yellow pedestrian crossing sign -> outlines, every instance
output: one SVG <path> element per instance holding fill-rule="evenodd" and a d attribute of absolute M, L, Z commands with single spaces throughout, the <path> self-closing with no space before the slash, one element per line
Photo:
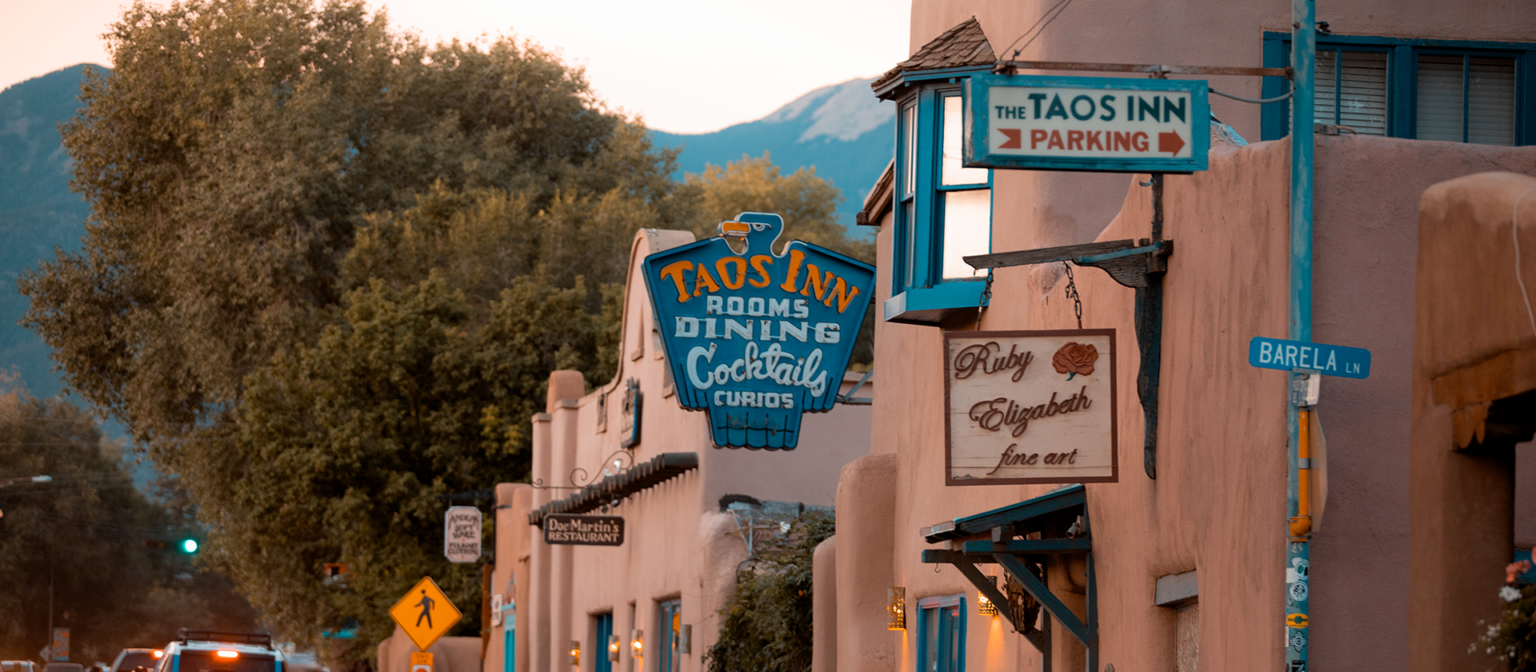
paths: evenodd
<path fill-rule="evenodd" d="M 390 609 L 390 614 L 419 649 L 425 650 L 457 623 L 462 615 L 430 577 L 423 577 L 409 592 Z"/>

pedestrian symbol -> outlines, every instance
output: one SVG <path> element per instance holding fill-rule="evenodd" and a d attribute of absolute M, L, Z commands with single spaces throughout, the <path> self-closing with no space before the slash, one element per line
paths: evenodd
<path fill-rule="evenodd" d="M 392 607 L 389 613 L 420 650 L 425 650 L 455 625 L 463 615 L 448 599 L 430 577 L 424 577 Z"/>

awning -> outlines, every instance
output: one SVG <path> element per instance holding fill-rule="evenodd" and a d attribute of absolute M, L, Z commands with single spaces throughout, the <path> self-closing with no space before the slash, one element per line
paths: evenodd
<path fill-rule="evenodd" d="M 542 527 L 543 517 L 549 514 L 580 514 L 595 510 L 614 501 L 658 484 L 697 468 L 698 464 L 698 454 L 692 452 L 665 453 L 585 488 L 578 492 L 562 499 L 551 502 L 529 513 L 529 524 Z"/>
<path fill-rule="evenodd" d="M 1050 654 L 1049 623 L 1054 618 L 1088 649 L 1088 669 L 1097 669 L 1097 591 L 1086 505 L 1086 491 L 1082 485 L 1073 485 L 1024 502 L 922 528 L 920 534 L 930 543 L 948 543 L 949 548 L 922 550 L 921 562 L 953 565 L 991 601 L 1005 618 L 1049 660 Z M 1086 555 L 1087 605 L 1086 623 L 1077 617 L 1046 587 L 1044 560 L 1064 554 Z M 1036 628 L 1028 608 L 1016 615 L 1009 599 L 991 578 L 983 575 L 976 564 L 999 563 L 1046 612 L 1045 628 Z"/>

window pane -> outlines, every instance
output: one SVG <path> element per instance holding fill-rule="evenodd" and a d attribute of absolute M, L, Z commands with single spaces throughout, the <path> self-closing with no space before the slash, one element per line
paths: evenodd
<path fill-rule="evenodd" d="M 915 191 L 916 161 L 916 128 L 916 107 L 914 103 L 903 109 L 902 114 L 903 151 L 904 155 L 901 168 L 903 172 L 901 197 L 911 197 Z"/>
<path fill-rule="evenodd" d="M 963 106 L 962 97 L 957 95 L 943 97 L 943 138 L 942 185 L 985 184 L 988 178 L 988 168 L 966 168 L 962 166 L 963 122 Z"/>
<path fill-rule="evenodd" d="M 913 287 L 916 283 L 916 237 L 915 206 L 913 201 L 909 200 L 901 204 L 904 222 L 905 243 L 902 273 L 902 283 L 904 288 Z"/>
<path fill-rule="evenodd" d="M 984 276 L 986 271 L 974 269 L 963 261 L 964 256 L 989 253 L 990 249 L 990 189 L 942 192 L 944 201 L 943 244 L 942 267 L 943 279 L 964 279 Z"/>
<path fill-rule="evenodd" d="M 946 630 L 945 635 L 948 641 L 946 656 L 948 662 L 946 672 L 962 672 L 960 661 L 961 646 L 959 621 L 960 617 L 959 609 L 955 607 L 947 608 Z"/>
<path fill-rule="evenodd" d="M 1339 100 L 1339 124 L 1353 128 L 1359 135 L 1387 136 L 1387 54 L 1379 52 L 1357 52 L 1341 51 L 1342 67 Z"/>
<path fill-rule="evenodd" d="M 1316 54 L 1316 65 L 1314 79 L 1314 122 L 1324 124 L 1338 124 L 1336 103 L 1337 91 L 1335 86 L 1337 57 L 1339 52 L 1318 50 Z"/>
<path fill-rule="evenodd" d="M 939 654 L 939 610 L 935 608 L 924 608 L 922 612 L 922 622 L 923 630 L 921 634 L 924 640 L 924 661 L 923 668 L 924 672 L 939 672 L 938 668 Z"/>
<path fill-rule="evenodd" d="M 1463 56 L 1420 55 L 1418 61 L 1418 89 L 1416 115 L 1417 119 L 1416 138 L 1424 140 L 1463 141 Z"/>
<path fill-rule="evenodd" d="M 1513 145 L 1515 141 L 1515 66 L 1513 58 L 1472 58 L 1470 64 L 1468 119 L 1468 142 L 1499 145 Z"/>

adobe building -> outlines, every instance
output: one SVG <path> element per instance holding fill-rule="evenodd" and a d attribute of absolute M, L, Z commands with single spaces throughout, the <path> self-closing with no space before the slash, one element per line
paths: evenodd
<path fill-rule="evenodd" d="M 633 238 L 625 297 L 619 371 L 589 393 L 579 372 L 561 371 L 551 374 L 546 412 L 534 415 L 532 484 L 500 484 L 496 490 L 496 568 L 492 579 L 496 616 L 484 661 L 484 672 L 562 671 L 571 672 L 695 672 L 704 669 L 703 655 L 715 642 L 721 624 L 717 612 L 734 593 L 737 569 L 749 558 L 749 544 L 757 549 L 781 532 L 780 524 L 809 508 L 828 510 L 834 505 L 839 472 L 846 463 L 868 452 L 873 376 L 850 372 L 837 381 L 841 399 L 829 413 L 805 413 L 794 450 L 756 450 L 714 447 L 707 414 L 681 408 L 642 273 L 642 261 L 649 255 L 694 242 L 689 232 L 644 229 Z M 615 545 L 546 544 L 546 531 L 571 533 L 557 517 L 565 513 L 622 517 L 624 529 L 582 530 Z M 795 224 L 789 221 L 784 238 L 793 238 Z"/>
<path fill-rule="evenodd" d="M 1524 100 L 1536 89 L 1536 9 L 1503 3 L 1338 2 L 1322 9 L 1331 34 L 1319 34 L 1317 122 L 1328 125 L 1315 141 L 1311 341 L 1369 349 L 1369 378 L 1324 377 L 1309 433 L 1317 484 L 1309 565 L 1287 563 L 1291 461 L 1288 372 L 1249 366 L 1250 339 L 1288 337 L 1292 155 L 1286 102 L 1252 105 L 1215 97 L 1207 170 L 1167 176 L 966 168 L 961 161 L 963 87 L 987 73 L 1055 2 L 916 0 L 911 7 L 911 58 L 876 80 L 874 93 L 897 107 L 897 157 L 866 200 L 861 220 L 878 228 L 877 361 L 903 363 L 883 370 L 869 453 L 844 467 L 838 486 L 837 535 L 816 552 L 816 672 L 1039 670 L 1285 670 L 1287 648 L 1304 644 L 1315 669 L 1482 670 L 1493 662 L 1467 653 L 1480 620 L 1497 618 L 1504 564 L 1536 539 L 1514 515 L 1513 444 L 1528 437 L 1529 362 L 1536 338 L 1515 279 L 1536 289 L 1535 196 L 1512 229 L 1514 202 L 1535 166 L 1536 108 Z M 1059 484 L 965 483 L 987 473 L 947 464 L 954 427 L 968 419 L 947 406 L 964 340 L 1010 331 L 1114 330 L 1090 379 L 1114 389 L 1088 393 L 1115 449 L 1104 464 L 1077 465 L 1060 450 L 1047 456 L 1091 476 Z M 1071 5 L 1015 58 L 1035 61 L 1282 67 L 1288 66 L 1291 19 L 1288 2 Z M 1161 263 L 1161 334 L 1137 333 L 1138 291 L 1098 268 L 1058 263 L 997 267 L 989 275 L 964 263 L 963 256 L 1153 238 L 1154 196 L 1160 193 L 1162 238 L 1174 244 Z M 1210 87 L 1239 96 L 1272 98 L 1287 90 L 1283 77 L 1212 76 Z M 1055 346 L 1021 368 L 1078 382 Z M 1059 422 L 1062 393 L 1031 418 L 996 408 L 1007 421 Z M 1160 378 L 1137 390 L 1148 339 L 1159 353 Z M 1289 604 L 1306 600 L 1311 622 L 1286 623 Z M 1015 468 L 1019 453 L 1002 453 L 994 469 Z M 1512 233 L 1526 246 L 1517 269 Z M 1024 74 L 1098 75 L 1103 73 L 1019 71 Z M 997 354 L 990 367 L 1021 362 Z"/>

